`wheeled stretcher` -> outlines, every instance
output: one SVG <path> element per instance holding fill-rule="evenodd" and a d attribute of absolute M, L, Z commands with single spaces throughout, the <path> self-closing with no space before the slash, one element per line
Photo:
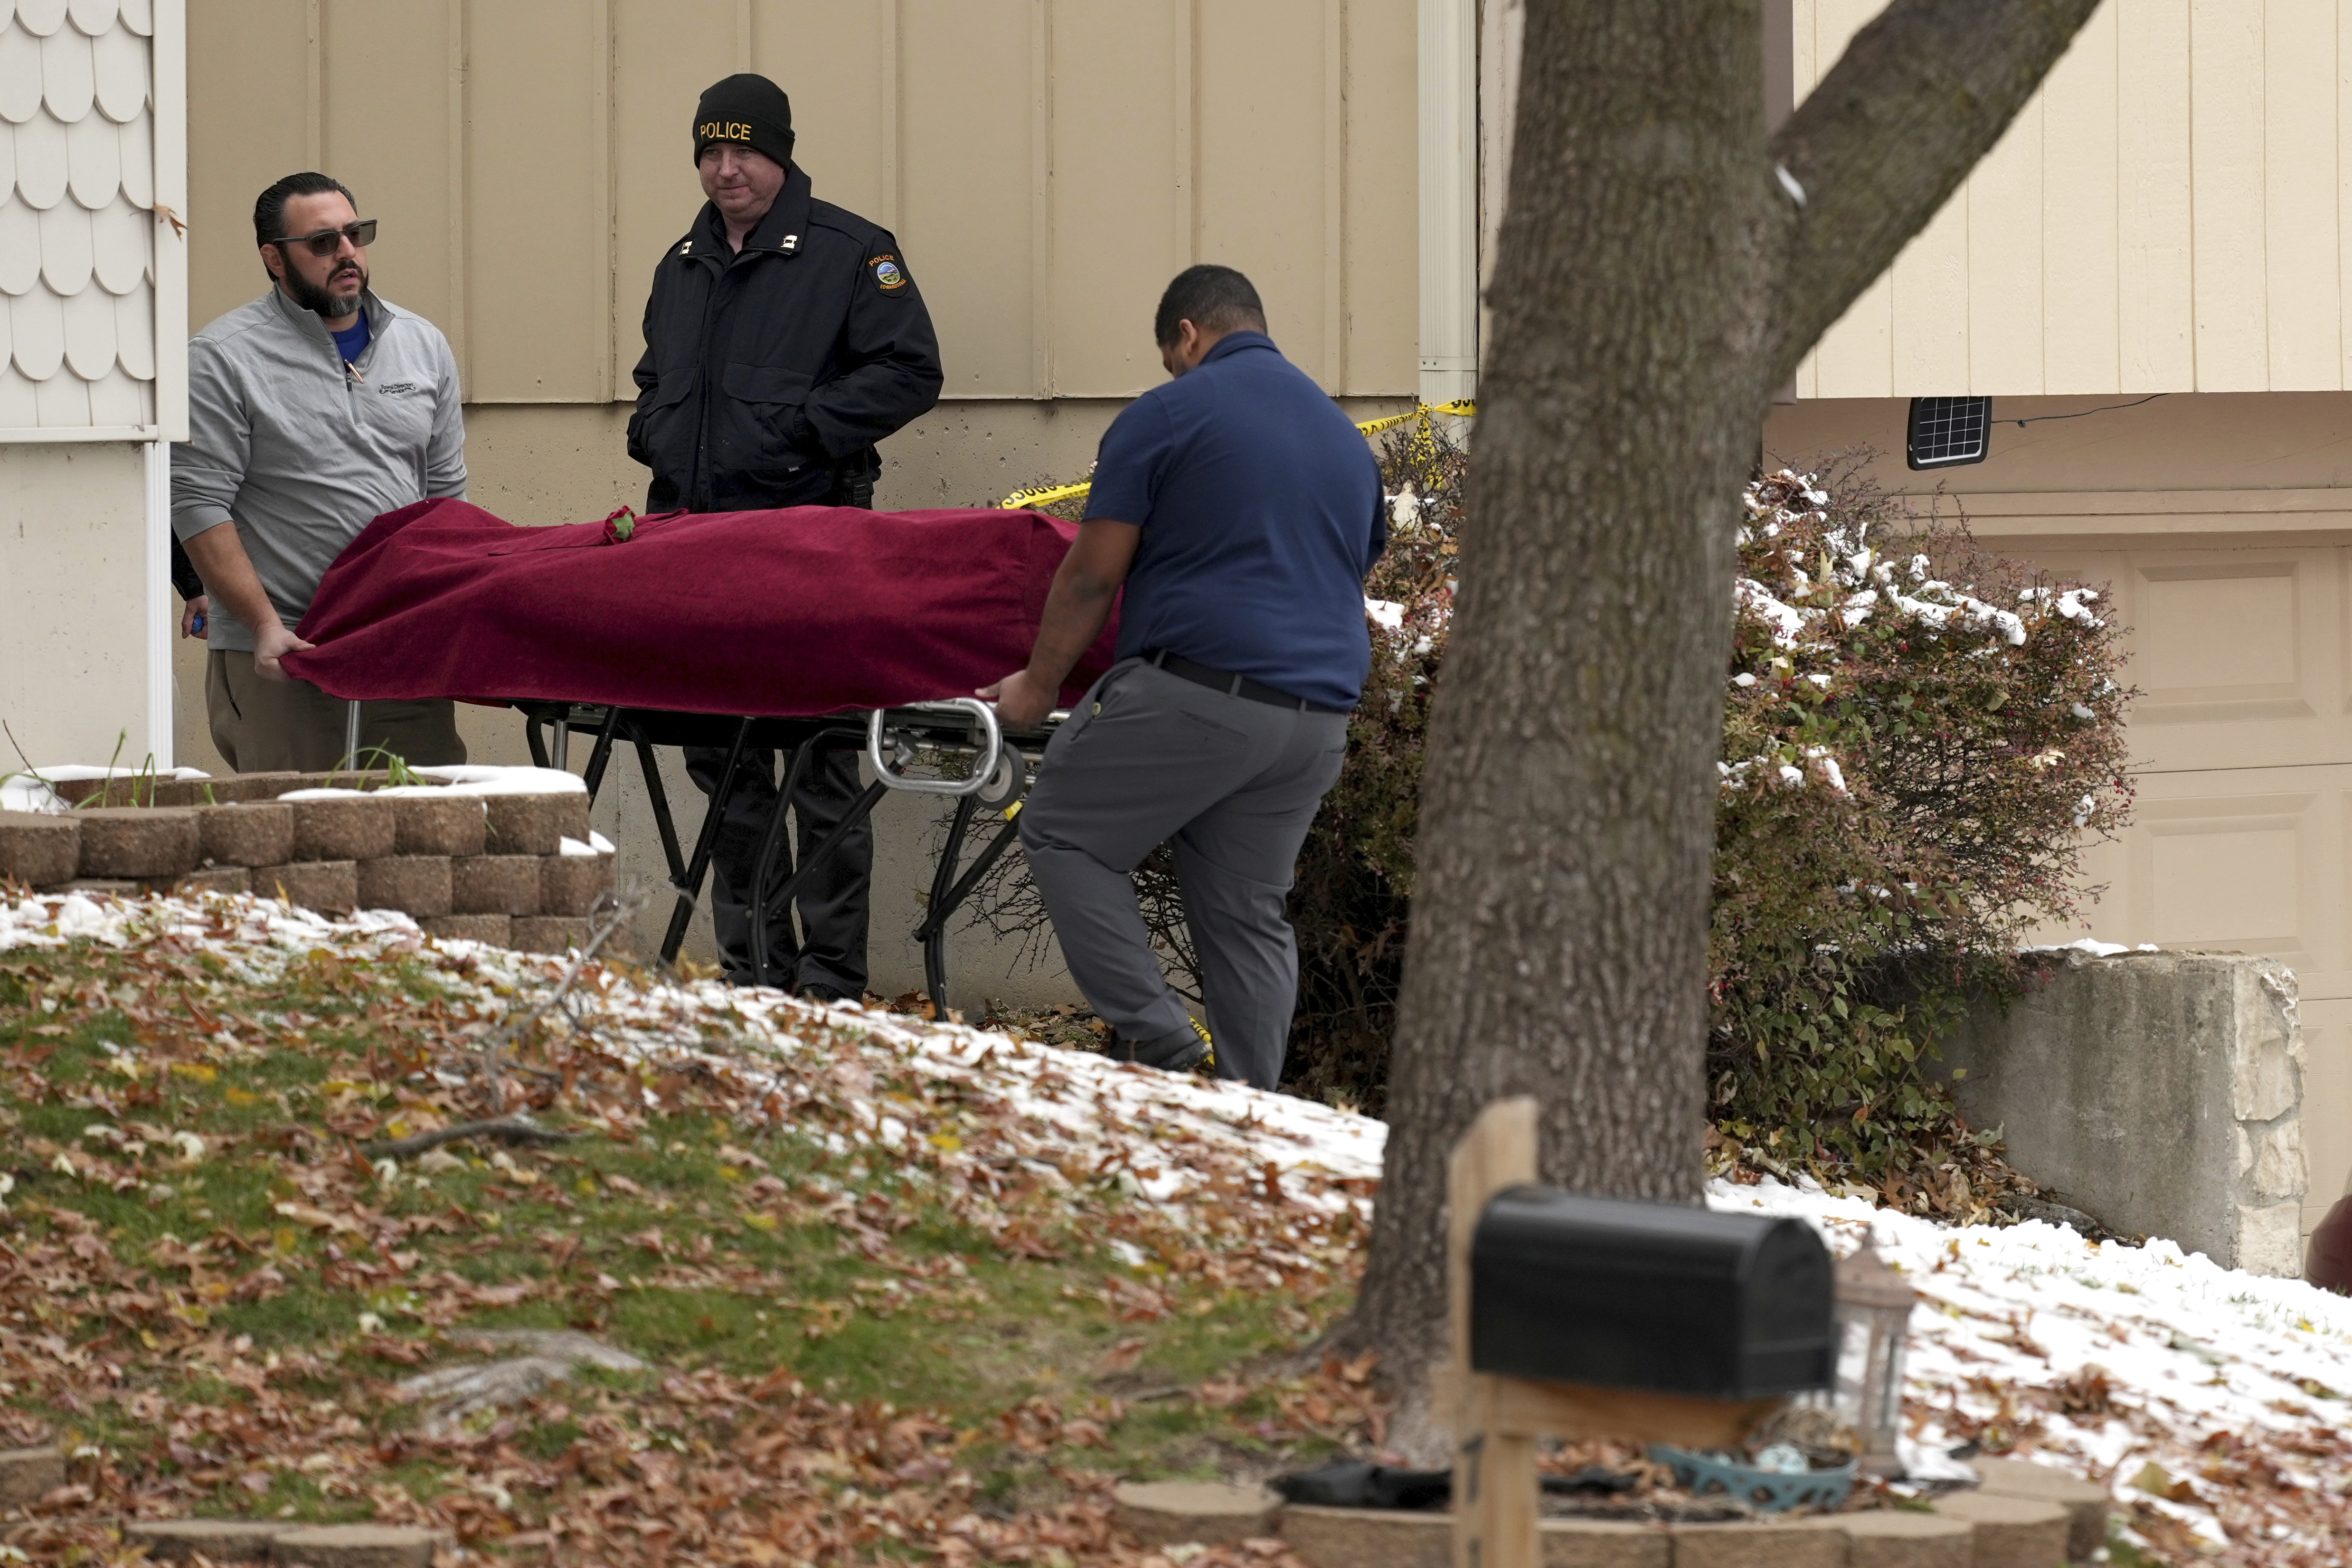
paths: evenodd
<path fill-rule="evenodd" d="M 973 509 L 885 513 L 832 507 L 626 520 L 520 529 L 466 501 L 433 500 L 377 518 L 328 570 L 298 632 L 316 647 L 286 656 L 286 669 L 343 700 L 456 699 L 522 710 L 536 761 L 563 768 L 573 734 L 595 736 L 584 779 L 593 796 L 619 744 L 637 751 L 677 900 L 661 951 L 674 960 L 718 845 L 720 812 L 712 810 L 686 853 L 653 759 L 656 746 L 707 746 L 730 757 L 717 800 L 726 801 L 750 752 L 788 752 L 794 780 L 824 752 L 863 752 L 877 775 L 844 823 L 811 853 L 821 865 L 890 788 L 957 801 L 919 938 L 934 1002 L 945 992 L 945 923 L 1013 841 L 1010 818 L 1049 731 L 1006 737 L 989 705 L 964 695 L 1026 661 L 1053 576 L 1077 526 L 1032 511 Z M 752 908 L 755 952 L 812 873 L 787 847 L 788 784 L 761 840 Z M 1074 669 L 1060 700 L 1069 703 L 1112 663 L 1115 632 L 1108 627 Z M 971 868 L 958 866 L 982 807 L 1008 813 Z M 910 763 L 961 757 L 959 775 Z"/>
<path fill-rule="evenodd" d="M 786 778 L 761 844 L 750 908 L 754 979 L 762 985 L 782 983 L 766 968 L 772 922 L 791 920 L 794 897 L 890 790 L 953 798 L 956 804 L 933 872 L 923 921 L 912 935 L 922 950 L 927 993 L 942 1016 L 948 1006 L 946 939 L 949 921 L 1015 841 L 1020 805 L 1047 740 L 1067 714 L 1056 710 L 1037 731 L 1007 735 L 989 705 L 971 698 L 817 718 L 734 717 L 566 701 L 517 700 L 535 763 L 566 769 L 573 734 L 594 737 L 583 776 L 593 805 L 618 746 L 635 752 L 676 899 L 660 950 L 665 964 L 677 957 L 709 869 L 723 810 L 749 752 L 770 750 L 787 753 Z M 794 866 L 787 819 L 795 785 L 816 755 L 841 751 L 862 752 L 876 776 L 844 817 L 800 865 Z M 654 750 L 663 746 L 725 748 L 728 758 L 691 850 L 684 849 Z M 1002 819 L 969 866 L 961 862 L 982 810 L 998 813 Z M 912 771 L 919 759 L 963 761 L 962 776 L 927 775 Z"/>

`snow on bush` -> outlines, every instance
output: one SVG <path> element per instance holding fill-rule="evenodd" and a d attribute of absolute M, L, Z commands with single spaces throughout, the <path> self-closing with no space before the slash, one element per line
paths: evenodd
<path fill-rule="evenodd" d="M 1958 521 L 1915 515 L 1846 468 L 1823 479 L 1783 470 L 1757 479 L 1746 490 L 1721 761 L 1712 944 L 1715 1027 L 1709 1059 L 1713 1099 L 1727 1132 L 1798 1162 L 1859 1165 L 1876 1175 L 1957 1132 L 1946 1103 L 1916 1073 L 1923 1052 L 1972 989 L 2014 984 L 2017 939 L 2036 923 L 2066 919 L 2081 899 L 2080 852 L 2128 816 L 2121 634 L 2096 587 L 2053 581 L 1980 552 Z"/>

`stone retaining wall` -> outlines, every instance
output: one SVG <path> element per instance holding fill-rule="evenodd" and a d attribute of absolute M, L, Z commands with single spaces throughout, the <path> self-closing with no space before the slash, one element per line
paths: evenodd
<path fill-rule="evenodd" d="M 585 794 L 374 794 L 388 782 L 381 774 L 253 774 L 216 780 L 152 783 L 126 779 L 75 781 L 57 787 L 70 801 L 108 801 L 54 815 L 0 813 L 0 879 L 42 891 L 90 890 L 133 896 L 145 892 L 249 892 L 332 915 L 366 908 L 397 910 L 415 918 L 428 933 L 554 953 L 583 942 L 594 901 L 614 886 L 613 856 L 561 853 L 562 840 L 592 841 Z M 280 799 L 323 788 L 337 792 L 328 798 Z"/>
<path fill-rule="evenodd" d="M 2277 960 L 2237 954 L 2144 952 L 2099 956 L 2069 949 L 2056 954 L 2048 979 L 2007 1006 L 1982 1003 L 1943 1047 L 1941 1066 L 1959 1108 L 1974 1125 L 2002 1129 L 2010 1160 L 2026 1174 L 2116 1232 L 2162 1237 L 2225 1266 L 2283 1278 L 2301 1275 L 2300 1216 L 2308 1177 L 2301 1126 L 2305 1059 L 2294 973 Z"/>
<path fill-rule="evenodd" d="M 2111 1502 L 2105 1488 L 2042 1464 L 1996 1458 L 1980 1461 L 1980 1488 L 1940 1496 L 1923 1511 L 1884 1510 L 1726 1523 L 1621 1522 L 1557 1517 L 1540 1521 L 1540 1549 L 1545 1568 L 2055 1568 L 2091 1562 L 2106 1540 Z M 1122 1483 L 1114 1493 L 1115 1521 L 1147 1547 L 1224 1544 L 1273 1537 L 1312 1568 L 1448 1568 L 1453 1562 L 1453 1519 L 1447 1514 L 1285 1504 L 1267 1489 L 1215 1482 Z"/>

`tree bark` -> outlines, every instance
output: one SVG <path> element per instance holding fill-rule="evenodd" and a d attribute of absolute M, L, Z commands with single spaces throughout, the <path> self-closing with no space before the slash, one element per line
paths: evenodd
<path fill-rule="evenodd" d="M 1687 1204 L 1701 1196 L 1709 868 L 1738 501 L 1773 386 L 1939 205 L 2027 100 L 2097 0 L 1896 0 L 1767 146 L 1757 0 L 1553 1 L 1528 5 L 1508 206 L 1487 301 L 1493 313 L 1455 614 L 1423 772 L 1416 897 L 1390 1089 L 1388 1158 L 1366 1282 L 1340 1342 L 1376 1349 L 1403 1407 L 1396 1433 L 1408 1450 L 1433 1447 L 1425 1378 L 1444 1341 L 1444 1178 L 1448 1150 L 1483 1105 L 1513 1093 L 1538 1097 L 1542 1179 L 1580 1190 Z"/>

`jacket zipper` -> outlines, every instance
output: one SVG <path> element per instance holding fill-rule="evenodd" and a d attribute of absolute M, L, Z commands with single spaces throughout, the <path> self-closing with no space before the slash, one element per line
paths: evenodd
<path fill-rule="evenodd" d="M 697 453 L 688 501 L 688 510 L 709 511 L 714 503 L 708 453 L 709 427 L 714 404 L 718 347 L 712 341 L 710 328 L 717 293 L 724 282 L 730 262 L 722 258 L 715 271 L 696 258 L 688 265 L 703 266 L 708 279 L 698 339 L 702 345 L 702 362 L 698 368 L 698 397 Z"/>

